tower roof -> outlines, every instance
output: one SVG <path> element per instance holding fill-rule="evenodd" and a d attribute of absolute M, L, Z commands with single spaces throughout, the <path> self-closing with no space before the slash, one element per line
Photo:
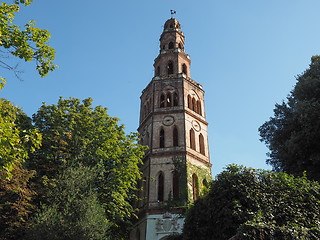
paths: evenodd
<path fill-rule="evenodd" d="M 169 30 L 177 29 L 180 30 L 181 26 L 180 28 L 180 24 L 178 20 L 174 18 L 172 18 L 168 19 L 165 23 L 164 27 L 164 31 Z"/>
<path fill-rule="evenodd" d="M 162 37 L 165 35 L 171 35 L 173 33 L 177 33 L 181 35 L 184 39 L 184 35 L 182 31 L 181 32 L 181 27 L 179 22 L 178 20 L 174 18 L 170 18 L 165 22 L 163 31 L 160 37 L 160 42 L 162 41 Z"/>

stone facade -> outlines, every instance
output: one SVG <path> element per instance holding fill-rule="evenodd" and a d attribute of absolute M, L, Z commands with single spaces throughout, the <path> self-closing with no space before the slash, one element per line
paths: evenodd
<path fill-rule="evenodd" d="M 140 200 L 135 203 L 135 207 L 139 208 L 139 219 L 129 237 L 133 240 L 151 240 L 163 239 L 170 234 L 181 232 L 184 220 L 180 214 L 188 202 L 195 200 L 211 177 L 211 165 L 209 155 L 207 124 L 205 116 L 204 97 L 204 91 L 201 85 L 190 78 L 190 67 L 191 61 L 189 55 L 184 52 L 184 35 L 180 28 L 180 24 L 175 18 L 167 20 L 160 38 L 160 52 L 154 63 L 155 75 L 149 84 L 142 92 L 141 99 L 140 122 L 138 130 L 142 144 L 150 147 L 146 152 L 141 169 L 142 179 L 139 184 L 139 194 Z"/>

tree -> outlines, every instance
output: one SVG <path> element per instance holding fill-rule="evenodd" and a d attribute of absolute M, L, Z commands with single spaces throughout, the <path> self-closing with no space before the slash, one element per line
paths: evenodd
<path fill-rule="evenodd" d="M 39 147 L 41 143 L 41 134 L 33 127 L 31 123 L 31 119 L 18 107 L 14 106 L 10 101 L 4 99 L 0 99 L 0 171 L 3 178 L 7 178 L 11 176 L 11 171 L 16 164 L 27 159 L 29 154 Z"/>
<path fill-rule="evenodd" d="M 270 151 L 268 155 L 267 163 L 273 166 L 274 170 L 279 171 L 283 171 L 297 175 L 301 175 L 305 171 L 310 179 L 320 180 L 320 56 L 312 56 L 310 67 L 303 74 L 298 75 L 296 85 L 287 98 L 287 102 L 280 104 L 276 104 L 274 111 L 274 117 L 272 117 L 259 128 L 261 140 L 265 142 Z"/>
<path fill-rule="evenodd" d="M 1 3 L 0 8 L 0 46 L 3 50 L 0 49 L 1 54 L 0 61 L 0 68 L 12 71 L 18 77 L 19 70 L 4 60 L 4 59 L 11 55 L 18 57 L 26 62 L 35 61 L 37 66 L 36 68 L 40 75 L 42 77 L 46 76 L 49 71 L 53 71 L 56 67 L 53 63 L 55 56 L 55 52 L 53 48 L 47 45 L 50 35 L 49 31 L 44 29 L 40 29 L 35 26 L 35 21 L 31 20 L 25 25 L 25 29 L 21 30 L 19 26 L 13 24 L 15 16 L 20 10 L 20 3 L 28 6 L 34 0 L 14 0 L 14 4 L 9 5 L 4 2 Z M 0 76 L 0 89 L 2 89 L 5 83 L 3 76 Z"/>
<path fill-rule="evenodd" d="M 94 185 L 98 172 L 96 168 L 85 167 L 81 164 L 77 164 L 73 167 L 70 167 L 57 176 L 54 188 L 49 189 L 47 194 L 46 203 L 41 205 L 32 222 L 31 227 L 25 238 L 32 240 L 36 239 L 47 240 L 89 240 L 93 239 L 98 240 L 106 240 L 111 239 L 108 235 L 110 224 L 106 221 L 103 207 L 99 201 L 97 191 Z"/>
<path fill-rule="evenodd" d="M 101 172 L 97 177 L 96 182 L 99 198 L 103 205 L 105 210 L 106 218 L 112 225 L 112 236 L 116 239 L 121 239 L 126 232 L 126 228 L 134 213 L 134 210 L 130 204 L 135 196 L 133 194 L 136 189 L 136 181 L 140 178 L 139 165 L 144 154 L 144 147 L 137 144 L 137 134 L 133 133 L 126 136 L 123 125 L 118 125 L 118 119 L 113 117 L 109 117 L 107 113 L 107 109 L 100 106 L 93 108 L 91 98 L 85 99 L 80 104 L 80 100 L 75 98 L 65 99 L 60 98 L 57 105 L 49 105 L 43 104 L 39 109 L 37 113 L 33 115 L 33 120 L 35 125 L 42 134 L 43 138 L 41 148 L 36 151 L 30 159 L 29 166 L 32 169 L 36 169 L 38 179 L 43 179 L 48 183 L 47 179 L 55 179 L 58 173 L 75 162 L 83 163 L 84 166 L 99 167 Z"/>
<path fill-rule="evenodd" d="M 34 207 L 31 199 L 35 193 L 30 187 L 30 179 L 35 173 L 24 168 L 24 162 L 33 151 L 41 145 L 41 134 L 31 125 L 31 120 L 20 108 L 15 106 L 9 101 L 4 99 L 0 99 L 0 239 L 16 239 L 16 237 L 22 234 L 28 225 L 27 220 Z"/>
<path fill-rule="evenodd" d="M 21 161 L 18 161 L 14 166 L 11 172 L 12 176 L 8 179 L 9 178 L 2 178 L 5 173 L 4 171 L 0 171 L 0 239 L 3 240 L 19 239 L 24 233 L 29 226 L 28 219 L 35 207 L 32 201 L 32 197 L 34 197 L 35 193 L 30 186 L 30 182 L 29 179 L 34 175 L 34 171 L 30 171 L 24 168 Z"/>
<path fill-rule="evenodd" d="M 265 239 L 282 239 L 286 240 L 301 239 L 317 239 L 320 235 L 320 218 L 319 214 L 320 200 L 320 186 L 318 182 L 309 180 L 305 177 L 294 177 L 285 173 L 278 173 L 270 171 L 259 170 L 233 165 L 229 165 L 226 170 L 219 174 L 213 182 L 207 195 L 197 200 L 189 210 L 186 217 L 182 236 L 184 240 L 193 239 L 229 239 L 234 236 L 236 240 Z"/>

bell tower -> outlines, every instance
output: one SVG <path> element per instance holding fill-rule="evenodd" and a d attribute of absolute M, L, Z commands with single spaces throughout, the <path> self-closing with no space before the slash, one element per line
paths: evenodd
<path fill-rule="evenodd" d="M 136 202 L 134 207 L 139 208 L 138 219 L 130 235 L 130 239 L 141 240 L 162 239 L 171 234 L 181 232 L 184 220 L 181 214 L 187 203 L 195 200 L 201 193 L 206 186 L 207 182 L 212 179 L 211 172 L 211 166 L 209 154 L 207 126 L 204 103 L 204 91 L 201 85 L 190 78 L 190 67 L 191 61 L 189 55 L 185 53 L 185 36 L 181 30 L 180 23 L 174 18 L 167 20 L 160 38 L 160 53 L 154 61 L 155 74 L 151 81 L 142 92 L 141 98 L 140 118 L 138 131 L 140 135 L 140 143 L 149 147 L 145 155 L 141 169 L 142 178 L 138 185 L 139 191 L 138 195 L 140 200 Z"/>

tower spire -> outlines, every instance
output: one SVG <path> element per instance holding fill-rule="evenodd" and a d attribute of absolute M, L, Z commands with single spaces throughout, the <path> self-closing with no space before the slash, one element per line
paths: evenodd
<path fill-rule="evenodd" d="M 155 76 L 159 77 L 176 76 L 183 73 L 186 77 L 190 77 L 190 67 L 191 61 L 189 55 L 185 53 L 185 49 L 184 45 L 185 39 L 184 33 L 181 31 L 181 27 L 179 22 L 176 18 L 171 18 L 165 22 L 163 31 L 160 37 L 160 53 L 154 62 L 155 72 Z"/>

